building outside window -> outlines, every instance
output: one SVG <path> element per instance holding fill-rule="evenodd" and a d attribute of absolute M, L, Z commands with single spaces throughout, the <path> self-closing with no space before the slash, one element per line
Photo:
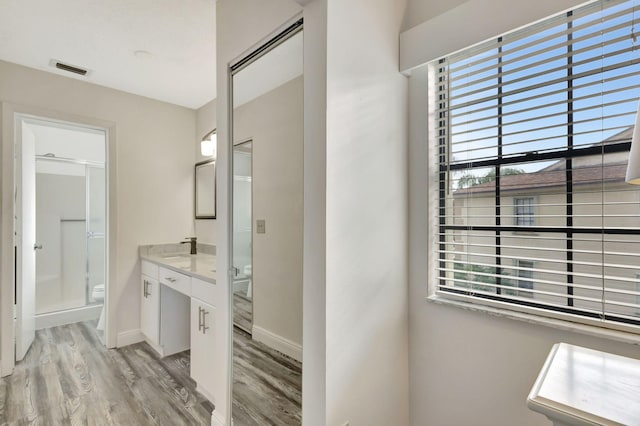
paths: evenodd
<path fill-rule="evenodd" d="M 635 283 L 629 281 L 640 261 L 640 210 L 637 203 L 637 189 L 624 183 L 629 148 L 640 94 L 640 62 L 637 58 L 635 28 L 640 28 L 640 19 L 635 16 L 640 0 L 612 0 L 595 2 L 437 60 L 429 66 L 429 86 L 431 162 L 429 166 L 439 184 L 431 194 L 430 226 L 435 237 L 432 248 L 437 261 L 430 273 L 438 296 L 476 304 L 500 307 L 555 317 L 570 314 L 586 323 L 640 332 L 640 300 L 634 295 Z M 532 300 L 520 297 L 528 292 Z"/>

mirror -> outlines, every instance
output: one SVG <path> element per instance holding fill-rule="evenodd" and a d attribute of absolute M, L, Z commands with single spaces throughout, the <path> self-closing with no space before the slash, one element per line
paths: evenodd
<path fill-rule="evenodd" d="M 284 33 L 260 47 L 247 63 L 241 62 L 240 69 L 232 69 L 231 158 L 232 176 L 231 252 L 234 271 L 229 309 L 233 311 L 232 419 L 235 424 L 249 425 L 278 424 L 286 425 L 301 424 L 302 378 L 302 325 L 303 179 L 303 34 L 300 21 Z"/>
<path fill-rule="evenodd" d="M 195 219 L 216 219 L 216 203 L 215 160 L 209 160 L 195 164 Z"/>

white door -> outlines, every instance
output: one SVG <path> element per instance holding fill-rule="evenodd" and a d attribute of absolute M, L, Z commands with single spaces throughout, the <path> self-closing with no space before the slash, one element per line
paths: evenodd
<path fill-rule="evenodd" d="M 35 145 L 35 136 L 24 122 L 20 121 L 16 127 L 18 131 L 17 146 L 17 166 L 20 171 L 17 175 L 16 226 L 16 241 L 18 249 L 17 263 L 16 310 L 16 349 L 15 353 L 16 361 L 23 360 L 35 337 L 35 283 L 36 261 L 36 194 Z"/>

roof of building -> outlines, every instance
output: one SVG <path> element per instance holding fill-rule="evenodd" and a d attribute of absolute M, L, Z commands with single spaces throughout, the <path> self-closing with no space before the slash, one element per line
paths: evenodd
<path fill-rule="evenodd" d="M 566 185 L 567 172 L 565 160 L 559 160 L 547 167 L 535 172 L 500 176 L 500 191 L 519 191 L 562 186 Z M 620 161 L 618 157 L 615 162 L 605 162 L 572 168 L 572 185 L 584 185 L 602 182 L 624 182 L 626 173 L 627 161 Z M 478 193 L 495 192 L 495 180 L 456 190 L 454 196 Z M 594 145 L 608 145 L 621 142 L 629 142 L 634 128 L 630 127 Z"/>

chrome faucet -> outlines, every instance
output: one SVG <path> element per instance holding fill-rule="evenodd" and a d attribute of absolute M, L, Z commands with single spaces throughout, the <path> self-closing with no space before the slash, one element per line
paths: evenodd
<path fill-rule="evenodd" d="M 190 254 L 193 255 L 197 254 L 197 237 L 186 237 L 187 240 L 186 241 L 182 241 L 181 244 L 191 243 L 190 244 Z"/>

